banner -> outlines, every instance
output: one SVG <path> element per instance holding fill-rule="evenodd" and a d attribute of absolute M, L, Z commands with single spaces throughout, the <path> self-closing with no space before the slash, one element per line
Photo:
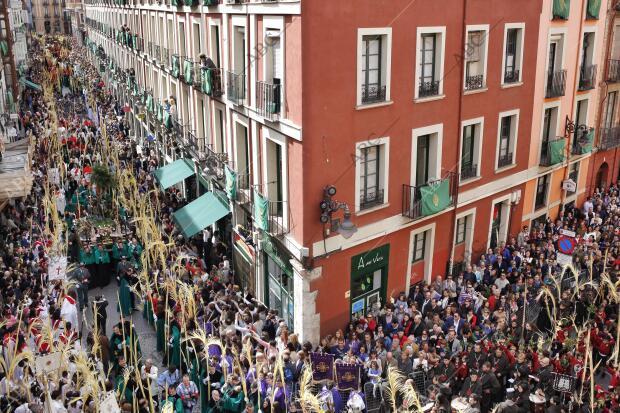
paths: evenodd
<path fill-rule="evenodd" d="M 180 67 L 179 56 L 177 55 L 172 55 L 171 66 L 172 67 L 171 74 L 173 77 L 178 78 L 180 73 Z"/>
<path fill-rule="evenodd" d="M 359 390 L 360 382 L 360 366 L 356 364 L 339 364 L 335 364 L 336 372 L 336 378 L 337 386 L 338 390 Z"/>
<path fill-rule="evenodd" d="M 263 231 L 267 231 L 268 227 L 268 209 L 269 205 L 268 200 L 261 195 L 257 190 L 254 190 L 254 216 L 255 226 Z"/>
<path fill-rule="evenodd" d="M 202 92 L 210 96 L 212 92 L 212 75 L 211 70 L 208 69 L 203 67 L 201 70 L 201 80 Z"/>
<path fill-rule="evenodd" d="M 450 203 L 449 179 L 444 179 L 436 183 L 422 186 L 419 188 L 420 192 L 421 212 L 423 216 L 431 215 L 439 212 L 445 209 Z"/>
<path fill-rule="evenodd" d="M 565 146 L 565 139 L 558 139 L 553 141 L 549 142 L 549 153 L 550 165 L 554 165 L 563 161 L 564 160 Z"/>
<path fill-rule="evenodd" d="M 66 278 L 67 258 L 66 256 L 52 256 L 49 263 L 48 268 L 48 281 L 59 280 L 63 280 Z"/>
<path fill-rule="evenodd" d="M 225 170 L 226 182 L 226 193 L 229 199 L 234 201 L 236 198 L 236 189 L 237 173 L 233 170 L 226 164 Z"/>
<path fill-rule="evenodd" d="M 192 83 L 193 81 L 193 67 L 192 62 L 188 60 L 184 60 L 184 79 L 186 83 Z"/>
<path fill-rule="evenodd" d="M 35 356 L 35 369 L 37 374 L 47 374 L 59 370 L 61 366 L 62 356 L 62 352 L 53 352 L 45 355 Z"/>
<path fill-rule="evenodd" d="M 333 375 L 334 357 L 332 354 L 324 353 L 309 353 L 312 369 L 312 377 L 314 381 L 333 380 Z"/>

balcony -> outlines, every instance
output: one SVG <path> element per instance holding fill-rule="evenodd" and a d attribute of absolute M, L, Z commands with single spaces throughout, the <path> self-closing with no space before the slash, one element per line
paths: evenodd
<path fill-rule="evenodd" d="M 462 164 L 461 167 L 460 180 L 463 181 L 469 179 L 474 178 L 478 176 L 478 168 L 477 164 Z"/>
<path fill-rule="evenodd" d="M 148 41 L 147 43 L 147 47 L 146 51 L 149 56 L 153 56 L 154 52 L 154 45 L 152 41 Z"/>
<path fill-rule="evenodd" d="M 170 73 L 172 77 L 179 79 L 181 74 L 180 71 L 180 56 L 177 54 L 173 54 L 171 60 L 171 62 Z"/>
<path fill-rule="evenodd" d="M 288 224 L 290 221 L 290 216 L 288 207 L 288 203 L 285 201 L 269 201 L 269 227 L 267 231 L 269 233 L 273 236 L 282 236 L 288 233 Z"/>
<path fill-rule="evenodd" d="M 500 168 L 512 165 L 513 163 L 513 152 L 509 152 L 507 153 L 498 157 L 498 161 L 497 168 Z"/>
<path fill-rule="evenodd" d="M 440 81 L 430 81 L 426 82 L 420 77 L 419 94 L 419 98 L 423 98 L 428 97 L 435 96 L 439 95 L 439 89 Z"/>
<path fill-rule="evenodd" d="M 160 62 L 162 66 L 166 66 L 170 64 L 170 56 L 169 49 L 165 47 L 161 47 L 161 52 L 160 56 L 159 54 L 157 55 L 161 57 L 160 58 Z"/>
<path fill-rule="evenodd" d="M 457 184 L 456 173 L 447 173 L 444 178 L 428 182 L 426 185 L 414 186 L 403 184 L 402 197 L 403 202 L 402 207 L 402 215 L 411 219 L 415 220 L 438 213 L 453 205 L 456 197 Z"/>
<path fill-rule="evenodd" d="M 598 146 L 599 150 L 607 150 L 615 148 L 620 146 L 620 126 L 613 126 L 615 127 L 603 128 L 600 129 L 599 145 Z"/>
<path fill-rule="evenodd" d="M 581 67 L 580 72 L 578 91 L 583 91 L 592 89 L 595 87 L 596 79 L 596 73 L 597 65 L 587 65 Z"/>
<path fill-rule="evenodd" d="M 181 77 L 184 83 L 191 86 L 194 84 L 195 77 L 194 76 L 194 61 L 191 59 L 186 57 L 182 59 L 183 61 L 183 68 L 182 75 Z"/>
<path fill-rule="evenodd" d="M 465 90 L 469 91 L 474 90 L 482 89 L 484 86 L 484 75 L 474 75 L 472 76 L 466 76 L 465 83 Z"/>
<path fill-rule="evenodd" d="M 271 121 L 277 120 L 279 116 L 281 108 L 281 84 L 278 83 L 272 84 L 266 82 L 258 81 L 256 83 L 256 106 L 259 115 Z"/>
<path fill-rule="evenodd" d="M 571 149 L 571 153 L 578 156 L 580 155 L 584 155 L 592 151 L 594 138 L 594 128 L 589 128 L 579 128 L 575 130 L 573 144 Z"/>
<path fill-rule="evenodd" d="M 204 138 L 197 137 L 195 132 L 187 130 L 186 135 L 186 148 L 194 158 L 199 159 L 204 159 L 205 155 L 204 146 L 205 148 L 205 142 Z"/>
<path fill-rule="evenodd" d="M 220 0 L 203 0 L 203 5 L 206 6 L 215 6 L 219 4 L 220 2 Z"/>
<path fill-rule="evenodd" d="M 218 153 L 212 145 L 208 144 L 204 146 L 205 158 L 205 162 L 206 166 L 205 171 L 208 175 L 212 177 L 222 184 L 225 180 L 225 167 L 228 161 L 228 153 Z"/>
<path fill-rule="evenodd" d="M 544 167 L 548 167 L 564 162 L 566 153 L 565 149 L 566 141 L 565 137 L 559 137 L 548 141 L 545 146 L 541 152 L 540 161 L 540 166 Z"/>
<path fill-rule="evenodd" d="M 222 88 L 222 73 L 221 69 L 217 68 L 208 68 L 203 66 L 199 69 L 201 70 L 201 91 L 209 96 L 214 97 L 221 97 L 223 93 Z"/>
<path fill-rule="evenodd" d="M 236 105 L 243 105 L 245 98 L 245 73 L 238 74 L 231 71 L 227 71 L 227 88 L 226 93 L 229 101 Z"/>
<path fill-rule="evenodd" d="M 610 59 L 608 65 L 607 80 L 612 83 L 620 82 L 620 60 Z"/>
<path fill-rule="evenodd" d="M 361 100 L 362 104 L 368 104 L 373 103 L 382 102 L 386 100 L 386 86 L 375 85 L 371 85 L 363 84 L 362 87 L 362 93 Z"/>
<path fill-rule="evenodd" d="M 361 193 L 360 195 L 359 206 L 360 210 L 364 210 L 380 205 L 384 203 L 384 189 L 378 189 L 373 192 Z"/>
<path fill-rule="evenodd" d="M 549 72 L 547 76 L 546 93 L 546 98 L 550 98 L 564 96 L 565 92 L 566 74 L 566 70 L 559 70 L 557 71 Z"/>

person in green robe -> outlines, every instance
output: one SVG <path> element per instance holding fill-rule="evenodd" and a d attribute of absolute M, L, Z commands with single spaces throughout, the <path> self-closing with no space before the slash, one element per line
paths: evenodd
<path fill-rule="evenodd" d="M 128 279 L 126 275 L 122 275 L 120 278 L 119 299 L 117 308 L 121 315 L 121 316 L 126 317 L 130 316 L 133 311 L 130 286 Z"/>
<path fill-rule="evenodd" d="M 115 378 L 115 390 L 122 393 L 124 400 L 130 403 L 133 401 L 133 391 L 136 386 L 136 384 L 131 375 L 131 373 L 127 381 L 125 381 L 125 369 L 127 368 L 127 364 L 125 359 L 123 355 L 120 355 L 118 361 L 118 367 L 117 374 Z"/>
<path fill-rule="evenodd" d="M 184 407 L 181 398 L 177 395 L 175 386 L 169 386 L 168 389 L 168 396 L 162 405 L 163 409 L 162 410 L 163 412 L 168 404 L 172 404 L 173 408 L 173 413 L 185 413 Z"/>
<path fill-rule="evenodd" d="M 112 250 L 112 257 L 115 262 L 120 262 L 121 258 L 124 256 L 128 256 L 129 254 L 127 241 L 121 240 L 119 240 L 113 245 Z"/>
<path fill-rule="evenodd" d="M 153 312 L 152 299 L 151 292 L 147 293 L 143 300 L 143 317 L 146 321 L 147 319 L 148 324 L 153 325 L 154 321 Z"/>
<path fill-rule="evenodd" d="M 156 319 L 155 323 L 156 329 L 156 336 L 157 338 L 156 343 L 156 347 L 157 351 L 162 352 L 165 350 L 165 321 L 166 323 L 165 316 L 165 306 L 161 303 L 157 305 L 156 314 L 155 313 Z"/>
<path fill-rule="evenodd" d="M 181 330 L 180 313 L 177 313 L 174 320 L 170 323 L 169 350 L 168 364 L 173 364 L 177 366 L 182 370 L 181 357 Z"/>
<path fill-rule="evenodd" d="M 117 324 L 113 326 L 113 333 L 109 340 L 110 352 L 110 360 L 113 364 L 114 371 L 118 371 L 119 367 L 119 361 L 120 357 L 126 355 L 127 349 L 125 346 L 125 340 L 121 330 L 121 325 Z"/>
<path fill-rule="evenodd" d="M 95 249 L 94 252 L 95 263 L 98 267 L 98 280 L 97 285 L 102 287 L 108 285 L 110 280 L 110 257 L 109 253 L 100 242 Z"/>
<path fill-rule="evenodd" d="M 224 384 L 224 377 L 221 371 L 216 370 L 215 361 L 209 364 L 208 368 L 205 360 L 202 358 L 200 373 L 199 387 L 201 402 L 201 413 L 208 413 L 214 410 L 210 406 L 213 398 L 213 394 Z"/>

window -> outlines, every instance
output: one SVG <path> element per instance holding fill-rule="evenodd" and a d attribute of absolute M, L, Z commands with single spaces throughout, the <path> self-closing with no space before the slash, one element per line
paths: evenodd
<path fill-rule="evenodd" d="M 521 67 L 523 36 L 523 32 L 524 24 L 519 27 L 512 27 L 507 25 L 505 36 L 505 47 L 504 64 L 503 83 L 507 84 L 519 82 L 521 79 Z"/>
<path fill-rule="evenodd" d="M 578 100 L 576 105 L 575 120 L 576 125 L 585 127 L 587 125 L 588 105 L 588 99 L 581 99 L 583 100 Z M 577 128 L 573 134 L 573 141 L 572 146 L 574 149 L 578 147 L 580 139 L 586 134 L 588 133 L 588 128 Z"/>
<path fill-rule="evenodd" d="M 618 91 L 608 92 L 607 98 L 605 103 L 604 124 L 603 128 L 611 128 L 615 126 L 616 112 L 618 96 Z"/>
<path fill-rule="evenodd" d="M 211 58 L 216 66 L 217 68 L 221 67 L 220 62 L 220 55 L 219 26 L 215 25 L 211 25 Z"/>
<path fill-rule="evenodd" d="M 424 260 L 426 251 L 426 243 L 428 230 L 414 235 L 413 247 L 413 251 L 412 262 L 416 262 Z"/>
<path fill-rule="evenodd" d="M 358 83 L 357 106 L 388 101 L 390 96 L 390 88 L 389 81 L 390 77 L 391 41 L 391 28 L 384 29 L 358 29 Z"/>
<path fill-rule="evenodd" d="M 361 149 L 361 165 L 362 169 L 360 179 L 361 179 L 360 186 L 361 190 L 360 195 L 360 209 L 365 209 L 367 208 L 383 202 L 381 194 L 379 194 L 379 175 L 381 146 L 378 145 L 367 147 Z"/>
<path fill-rule="evenodd" d="M 423 135 L 418 137 L 417 142 L 416 174 L 416 182 L 418 185 L 422 185 L 426 184 L 429 180 L 429 169 L 430 147 L 430 135 Z"/>
<path fill-rule="evenodd" d="M 464 180 L 478 176 L 478 165 L 480 140 L 480 136 L 482 125 L 481 123 L 474 123 L 463 126 L 463 132 L 461 155 L 461 166 L 460 170 L 461 176 L 461 180 Z"/>
<path fill-rule="evenodd" d="M 457 225 L 456 238 L 455 243 L 458 244 L 465 242 L 466 236 L 470 226 L 471 215 L 467 215 L 462 217 L 457 220 Z"/>
<path fill-rule="evenodd" d="M 555 139 L 556 132 L 557 128 L 558 107 L 545 108 L 544 112 L 541 141 L 541 153 L 540 151 L 541 161 L 546 160 L 549 154 L 549 142 Z"/>
<path fill-rule="evenodd" d="M 576 183 L 578 183 L 579 175 L 580 161 L 577 161 L 570 165 L 569 173 L 568 178 Z M 572 191 L 568 193 L 575 193 L 576 191 L 572 192 Z"/>
<path fill-rule="evenodd" d="M 498 143 L 498 153 L 497 168 L 505 167 L 514 164 L 514 149 L 516 146 L 516 131 L 518 119 L 517 115 L 504 115 L 500 114 L 500 119 Z"/>
<path fill-rule="evenodd" d="M 594 42 L 595 32 L 586 32 L 583 36 L 581 56 L 581 61 L 579 81 L 578 90 L 588 90 L 593 89 L 595 85 L 596 65 L 592 65 L 594 50 Z"/>
<path fill-rule="evenodd" d="M 563 45 L 564 35 L 552 35 L 548 48 L 546 94 L 545 98 L 549 98 L 563 96 L 565 92 L 566 70 L 562 70 L 563 62 Z"/>
<path fill-rule="evenodd" d="M 421 98 L 437 96 L 442 93 L 443 59 L 443 53 L 445 45 L 445 27 L 438 28 L 418 28 L 417 51 L 416 86 L 415 98 Z"/>
<path fill-rule="evenodd" d="M 475 90 L 484 88 L 486 83 L 486 62 L 488 26 L 476 27 L 468 31 L 467 36 L 467 42 L 465 45 L 465 90 Z"/>
<path fill-rule="evenodd" d="M 538 178 L 536 193 L 535 202 L 535 209 L 540 209 L 546 207 L 547 201 L 547 193 L 548 191 L 550 174 L 546 174 Z"/>

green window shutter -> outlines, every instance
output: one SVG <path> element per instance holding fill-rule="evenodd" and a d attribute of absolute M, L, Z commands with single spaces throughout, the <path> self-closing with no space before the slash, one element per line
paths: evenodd
<path fill-rule="evenodd" d="M 553 18 L 567 20 L 569 16 L 570 8 L 570 0 L 553 0 Z"/>
<path fill-rule="evenodd" d="M 440 212 L 449 206 L 451 201 L 449 186 L 449 179 L 443 179 L 437 183 L 429 185 L 420 186 L 421 204 L 421 212 L 423 216 L 431 215 Z"/>
<path fill-rule="evenodd" d="M 591 19 L 598 19 L 601 5 L 601 0 L 588 0 L 587 11 L 587 17 Z"/>

